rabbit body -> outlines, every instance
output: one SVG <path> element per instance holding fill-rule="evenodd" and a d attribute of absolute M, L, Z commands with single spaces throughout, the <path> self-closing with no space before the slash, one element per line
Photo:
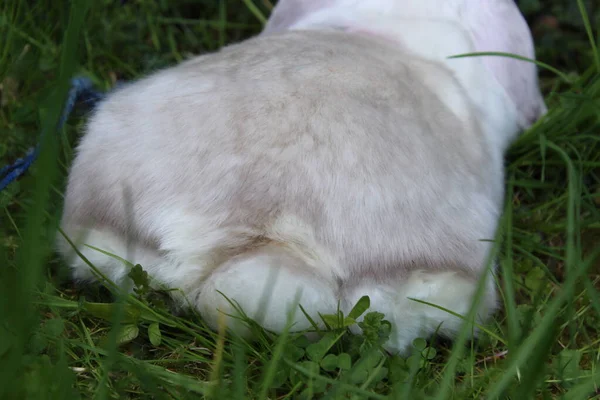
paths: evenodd
<path fill-rule="evenodd" d="M 180 290 L 212 327 L 218 326 L 219 314 L 235 312 L 218 290 L 269 329 L 281 332 L 292 310 L 295 330 L 311 326 L 296 306 L 298 302 L 318 321 L 318 313 L 335 313 L 339 305 L 346 313 L 362 295 L 370 295 L 372 309 L 383 312 L 394 328 L 387 348 L 394 352 L 406 352 L 413 339 L 436 331 L 451 336 L 461 326 L 461 320 L 441 310 L 409 299 L 414 297 L 464 314 L 468 311 L 479 279 L 486 270 L 486 262 L 503 202 L 503 152 L 519 127 L 506 95 L 476 67 L 462 77 L 445 64 L 422 56 L 399 44 L 374 35 L 328 30 L 305 30 L 262 35 L 156 73 L 113 92 L 94 112 L 78 148 L 68 181 L 62 227 L 90 262 L 109 278 L 121 283 L 129 272 L 125 264 L 85 243 L 143 266 L 157 282 Z M 59 246 L 80 281 L 96 279 L 88 265 L 61 238 Z M 492 275 L 478 310 L 483 319 L 497 307 Z M 481 103 L 475 104 L 468 83 L 476 81 Z M 244 331 L 230 318 L 225 320 L 233 330 Z"/>

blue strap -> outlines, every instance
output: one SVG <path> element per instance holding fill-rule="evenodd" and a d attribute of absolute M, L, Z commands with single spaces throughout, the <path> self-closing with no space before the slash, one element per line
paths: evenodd
<path fill-rule="evenodd" d="M 105 95 L 102 93 L 94 90 L 92 81 L 88 78 L 84 77 L 77 77 L 72 79 L 71 86 L 65 106 L 58 125 L 58 129 L 62 128 L 70 115 L 76 103 L 80 100 L 92 106 Z M 28 170 L 31 165 L 36 159 L 39 153 L 40 147 L 39 142 L 36 147 L 29 149 L 25 156 L 16 160 L 13 164 L 5 166 L 0 169 L 0 191 L 4 190 L 8 185 L 17 179 Z"/>

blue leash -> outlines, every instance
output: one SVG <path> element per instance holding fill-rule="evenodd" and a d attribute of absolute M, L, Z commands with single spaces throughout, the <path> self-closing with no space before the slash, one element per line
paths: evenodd
<path fill-rule="evenodd" d="M 71 86 L 65 106 L 58 125 L 58 130 L 62 128 L 70 115 L 76 103 L 80 100 L 92 106 L 104 96 L 104 94 L 95 90 L 92 82 L 89 78 L 81 77 L 72 78 Z M 0 169 L 0 191 L 4 190 L 8 185 L 24 174 L 36 159 L 39 153 L 40 146 L 39 144 L 34 148 L 29 149 L 25 156 L 16 160 L 13 164 L 5 166 Z"/>

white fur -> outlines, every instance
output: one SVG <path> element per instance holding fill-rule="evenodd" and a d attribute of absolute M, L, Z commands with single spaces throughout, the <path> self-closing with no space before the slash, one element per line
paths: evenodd
<path fill-rule="evenodd" d="M 477 59 L 447 60 L 448 55 L 478 51 L 480 22 L 471 14 L 472 1 L 419 1 L 281 0 L 263 35 L 159 72 L 116 91 L 101 103 L 91 118 L 70 173 L 62 227 L 94 265 L 111 279 L 122 283 L 128 271 L 122 262 L 82 245 L 86 243 L 142 265 L 158 283 L 180 289 L 213 328 L 218 325 L 219 313 L 233 312 L 219 290 L 268 328 L 279 332 L 285 326 L 289 312 L 295 311 L 294 330 L 310 327 L 296 306 L 296 299 L 317 322 L 319 313 L 335 312 L 338 302 L 346 309 L 365 293 L 371 296 L 372 308 L 383 311 L 393 324 L 394 334 L 388 350 L 405 352 L 414 338 L 431 334 L 442 322 L 441 333 L 452 337 L 461 321 L 437 309 L 407 300 L 412 296 L 466 314 L 491 247 L 503 201 L 503 153 L 522 127 L 545 112 L 533 70 L 520 71 L 514 64 L 496 64 Z M 68 244 L 59 240 L 59 247 L 80 280 L 95 280 L 85 263 L 73 256 Z M 479 311 L 482 320 L 494 311 L 496 300 L 494 288 L 489 281 Z M 515 76 L 525 80 L 529 91 L 517 92 L 506 74 L 497 72 L 505 66 L 512 68 Z M 505 36 L 514 32 L 509 24 L 494 34 Z M 506 8 L 505 0 L 488 1 L 484 10 L 497 3 Z M 527 49 L 532 48 L 530 36 L 521 35 Z M 226 317 L 228 327 L 245 332 Z M 490 25 L 502 26 L 505 18 Z M 264 291 L 271 291 L 262 304 Z"/>
<path fill-rule="evenodd" d="M 281 333 L 289 321 L 292 331 L 311 329 L 311 324 L 298 306 L 299 303 L 316 323 L 321 323 L 319 313 L 331 314 L 336 312 L 338 305 L 334 285 L 329 283 L 328 280 L 306 271 L 292 269 L 293 262 L 287 254 L 277 258 L 278 253 L 268 249 L 234 259 L 225 264 L 206 281 L 196 300 L 200 311 L 210 325 L 216 329 L 219 319 L 218 314 L 235 315 L 236 313 L 230 302 L 231 300 L 243 308 L 246 315 L 260 323 L 267 329 Z M 245 333 L 245 326 L 236 324 L 228 318 L 225 322 L 239 333 Z"/>
<path fill-rule="evenodd" d="M 440 336 L 451 337 L 458 333 L 463 326 L 464 320 L 451 314 L 447 310 L 466 317 L 471 309 L 477 289 L 477 283 L 459 276 L 453 272 L 430 274 L 417 270 L 406 281 L 382 283 L 365 282 L 349 289 L 344 293 L 345 311 L 348 312 L 362 296 L 368 295 L 371 302 L 370 311 L 380 311 L 392 325 L 391 339 L 383 346 L 390 352 L 396 352 L 400 349 L 409 349 L 416 338 L 429 336 L 433 332 L 437 332 Z M 485 322 L 487 316 L 497 308 L 497 297 L 493 278 L 491 274 L 487 280 L 484 297 L 478 304 L 475 323 Z M 361 331 L 357 325 L 351 329 L 357 334 Z M 420 303 L 412 299 L 420 300 L 431 304 Z M 477 333 L 475 326 L 469 326 L 473 331 Z M 444 309 L 434 307 L 434 305 Z"/>
<path fill-rule="evenodd" d="M 502 90 L 511 100 L 510 110 L 502 110 L 517 114 L 515 120 L 521 129 L 526 128 L 547 110 L 537 84 L 536 69 L 533 64 L 505 57 L 492 56 L 447 60 L 450 56 L 473 52 L 504 52 L 535 59 L 531 35 L 525 21 L 513 0 L 425 0 L 415 1 L 381 0 L 358 1 L 354 0 L 284 0 L 279 2 L 264 31 L 265 34 L 290 29 L 347 29 L 373 33 L 399 42 L 422 56 L 442 62 L 455 71 L 460 80 L 474 97 L 476 104 L 485 99 L 482 95 L 494 85 L 478 86 L 485 81 L 474 81 L 468 70 L 481 70 L 482 64 L 486 65 L 488 73 L 485 80 L 493 80 L 497 88 Z"/>

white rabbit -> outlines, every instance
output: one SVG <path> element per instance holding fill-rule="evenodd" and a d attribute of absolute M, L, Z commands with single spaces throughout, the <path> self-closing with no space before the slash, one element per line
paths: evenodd
<path fill-rule="evenodd" d="M 83 244 L 87 244 L 142 265 L 157 282 L 180 289 L 211 326 L 216 328 L 220 313 L 236 314 L 221 292 L 271 331 L 283 330 L 289 310 L 295 310 L 294 330 L 310 328 L 296 301 L 318 322 L 318 313 L 335 313 L 339 304 L 346 313 L 362 295 L 370 295 L 372 309 L 385 313 L 393 328 L 388 350 L 406 353 L 413 339 L 437 331 L 450 337 L 461 327 L 461 320 L 439 309 L 409 300 L 413 297 L 464 314 L 468 312 L 478 279 L 486 271 L 486 261 L 503 203 L 503 154 L 512 140 L 546 111 L 538 86 L 535 65 L 503 57 L 446 58 L 451 55 L 479 51 L 503 51 L 534 58 L 531 34 L 513 0 L 280 0 L 262 35 L 164 70 L 115 91 L 97 107 L 80 142 L 69 177 L 62 227 L 85 255 L 107 277 L 121 283 L 129 271 L 122 262 Z M 58 244 L 79 280 L 95 280 L 93 273 L 63 239 Z M 495 283 L 490 273 L 478 314 L 483 320 L 496 309 Z M 229 317 L 225 319 L 231 328 L 244 331 Z"/>

